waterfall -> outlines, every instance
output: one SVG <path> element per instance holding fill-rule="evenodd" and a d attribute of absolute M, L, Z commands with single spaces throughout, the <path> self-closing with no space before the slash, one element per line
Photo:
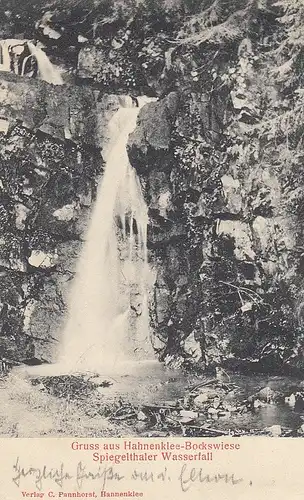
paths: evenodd
<path fill-rule="evenodd" d="M 38 77 L 42 80 L 54 85 L 61 85 L 64 83 L 58 69 L 51 62 L 43 50 L 30 41 L 15 39 L 7 39 L 3 40 L 0 40 L 0 71 L 11 72 L 21 76 L 27 75 L 26 66 L 29 61 L 36 61 L 38 72 Z"/>
<path fill-rule="evenodd" d="M 32 56 L 34 56 L 37 62 L 38 68 L 38 74 L 41 79 L 45 81 L 54 85 L 62 85 L 63 81 L 60 73 L 58 69 L 52 64 L 47 56 L 43 50 L 32 43 L 32 42 L 28 41 L 27 44 L 29 50 Z"/>
<path fill-rule="evenodd" d="M 9 50 L 9 46 L 10 46 L 9 42 L 13 42 L 13 40 L 1 40 L 0 43 L 0 69 L 1 71 L 10 72 L 11 70 L 11 59 Z M 14 40 L 15 43 L 18 40 Z"/>
<path fill-rule="evenodd" d="M 104 152 L 106 164 L 82 252 L 78 264 L 71 293 L 67 322 L 63 333 L 62 350 L 59 363 L 73 371 L 91 370 L 102 371 L 106 369 L 114 370 L 120 363 L 153 359 L 153 351 L 149 336 L 148 292 L 152 277 L 147 260 L 147 233 L 148 215 L 139 180 L 135 171 L 129 162 L 126 146 L 129 134 L 135 128 L 139 110 L 148 100 L 140 97 L 138 107 L 134 107 L 130 98 L 127 107 L 121 107 L 114 115 L 109 124 L 109 143 Z"/>

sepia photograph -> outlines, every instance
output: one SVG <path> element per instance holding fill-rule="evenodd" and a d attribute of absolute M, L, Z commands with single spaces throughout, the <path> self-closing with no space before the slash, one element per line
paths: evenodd
<path fill-rule="evenodd" d="M 160 451 L 184 459 L 166 439 L 183 438 L 187 451 L 198 454 L 196 460 L 212 460 L 212 448 L 196 448 L 191 438 L 214 438 L 218 451 L 226 446 L 224 438 L 248 436 L 304 438 L 304 4 L 302 0 L 19 0 L 0 0 L 0 438 L 73 437 L 73 450 L 85 450 L 78 438 L 121 438 L 130 460 L 149 460 L 146 452 Z M 160 445 L 142 444 L 139 438 L 163 438 Z M 239 439 L 228 445 L 236 449 Z"/>

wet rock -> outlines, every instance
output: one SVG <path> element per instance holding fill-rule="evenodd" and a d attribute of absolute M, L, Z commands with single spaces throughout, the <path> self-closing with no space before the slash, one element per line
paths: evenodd
<path fill-rule="evenodd" d="M 35 294 L 35 289 L 29 289 L 30 295 L 34 296 L 28 303 L 24 327 L 33 340 L 35 356 L 51 361 L 55 359 L 56 354 L 59 343 L 58 343 L 63 325 L 63 320 L 66 307 L 62 287 L 66 286 L 66 296 L 68 295 L 67 291 L 69 284 L 68 279 L 63 286 L 61 281 L 64 277 L 61 275 L 57 276 L 55 273 L 51 276 L 45 277 L 40 283 L 39 290 L 39 294 Z"/>
<path fill-rule="evenodd" d="M 262 401 L 264 401 L 268 403 L 274 400 L 278 395 L 278 393 L 274 391 L 269 387 L 264 387 L 266 388 L 261 389 L 255 396 Z"/>
<path fill-rule="evenodd" d="M 208 403 L 209 397 L 208 393 L 203 393 L 195 397 L 195 398 L 193 402 L 195 406 L 199 407 L 204 406 L 207 401 Z"/>
<path fill-rule="evenodd" d="M 297 431 L 299 433 L 297 434 L 304 435 L 304 424 L 303 423 Z"/>
<path fill-rule="evenodd" d="M 295 411 L 299 412 L 303 412 L 304 410 L 304 397 L 302 393 L 298 393 L 296 394 Z"/>
<path fill-rule="evenodd" d="M 213 401 L 212 405 L 213 403 L 213 408 L 218 409 L 220 405 L 221 401 L 220 402 L 220 398 L 216 397 L 216 399 L 215 397 Z"/>
<path fill-rule="evenodd" d="M 221 418 L 227 418 L 227 419 L 231 417 L 231 413 L 228 411 L 219 410 L 218 415 Z"/>
<path fill-rule="evenodd" d="M 148 173 L 149 185 L 149 195 L 150 199 L 149 208 L 151 216 L 152 217 L 156 215 L 158 218 L 161 217 L 164 219 L 168 219 L 170 215 L 174 208 L 172 201 L 172 194 L 170 188 L 170 180 L 165 172 L 159 171 L 152 171 Z"/>
<path fill-rule="evenodd" d="M 77 73 L 80 78 L 93 78 L 97 76 L 97 75 L 102 69 L 105 64 L 105 55 L 101 50 L 94 46 L 89 46 L 91 47 L 86 47 L 82 48 L 79 52 L 78 58 Z"/>
<path fill-rule="evenodd" d="M 166 321 L 169 321 L 170 315 L 170 304 L 172 300 L 170 290 L 166 287 L 161 285 L 161 283 L 157 283 L 155 289 L 155 303 L 157 319 L 158 323 L 160 324 Z"/>
<path fill-rule="evenodd" d="M 230 377 L 228 373 L 222 368 L 220 367 L 216 367 L 216 378 L 221 382 L 226 383 L 230 382 Z"/>
<path fill-rule="evenodd" d="M 135 426 L 135 428 L 136 432 L 141 433 L 147 431 L 147 430 L 149 427 L 149 422 L 139 421 Z"/>
<path fill-rule="evenodd" d="M 209 399 L 213 399 L 218 397 L 220 395 L 218 394 L 224 395 L 225 393 L 225 391 L 221 391 L 220 387 L 219 389 L 217 388 L 215 389 L 211 387 L 202 387 L 197 390 L 199 391 L 201 395 L 206 394 L 207 394 Z"/>
<path fill-rule="evenodd" d="M 81 35 L 78 35 L 77 39 L 78 43 L 82 43 L 81 44 L 88 42 L 88 39 L 85 37 Z"/>
<path fill-rule="evenodd" d="M 238 394 L 236 389 L 232 389 L 234 390 L 230 390 L 226 395 L 225 393 L 224 398 L 225 402 L 229 402 L 228 403 L 236 400 Z"/>
<path fill-rule="evenodd" d="M 70 275 L 74 273 L 76 268 L 77 261 L 81 252 L 83 245 L 82 241 L 76 240 L 72 240 L 72 239 L 66 242 L 60 243 L 56 246 L 56 256 L 57 254 L 56 268 L 57 270 Z"/>
<path fill-rule="evenodd" d="M 173 92 L 158 102 L 151 103 L 143 107 L 139 114 L 137 127 L 134 132 L 130 134 L 128 143 L 129 149 L 129 155 L 133 164 L 138 168 L 142 168 L 147 169 L 144 159 L 148 153 L 148 149 L 151 148 L 156 152 L 160 151 L 164 152 L 168 150 L 171 140 L 171 133 L 173 121 L 178 108 L 179 98 L 177 93 Z M 162 164 L 155 164 L 154 169 L 166 170 L 165 160 L 164 155 Z"/>
<path fill-rule="evenodd" d="M 180 424 L 184 424 L 184 425 L 193 423 L 195 419 L 194 419 L 190 417 L 182 417 L 178 419 L 178 421 Z"/>
<path fill-rule="evenodd" d="M 28 259 L 29 264 L 33 267 L 44 269 L 50 268 L 54 266 L 56 263 L 58 259 L 58 254 L 46 253 L 40 250 L 33 250 L 30 255 Z"/>
<path fill-rule="evenodd" d="M 214 416 L 212 415 L 216 415 L 220 412 L 219 411 L 217 408 L 211 407 L 208 410 L 208 414 Z"/>
<path fill-rule="evenodd" d="M 178 369 L 182 367 L 184 362 L 184 358 L 182 356 L 168 355 L 165 358 L 164 362 L 166 366 L 168 366 L 173 369 Z"/>
<path fill-rule="evenodd" d="M 290 396 L 285 397 L 285 404 L 286 402 L 289 406 L 294 407 L 296 403 L 296 398 L 295 394 L 291 394 Z"/>
<path fill-rule="evenodd" d="M 265 431 L 269 433 L 272 437 L 277 437 L 281 436 L 282 432 L 282 429 L 280 425 L 273 425 L 273 426 L 265 428 Z"/>
<path fill-rule="evenodd" d="M 183 418 L 191 419 L 192 420 L 198 418 L 198 412 L 187 410 L 183 410 L 181 411 L 180 412 L 180 416 Z"/>
<path fill-rule="evenodd" d="M 161 437 L 166 437 L 170 434 L 166 431 L 150 431 L 142 434 L 142 437 L 150 437 L 154 438 Z"/>
<path fill-rule="evenodd" d="M 14 206 L 15 211 L 16 221 L 16 228 L 19 230 L 24 230 L 26 226 L 26 222 L 30 213 L 30 209 L 25 206 L 24 204 L 18 203 Z"/>
<path fill-rule="evenodd" d="M 253 247 L 253 243 L 252 239 L 251 232 L 249 225 L 243 222 L 230 220 L 224 220 L 219 223 L 217 230 L 219 234 L 223 234 L 231 236 L 234 240 L 234 251 L 235 257 L 239 260 L 246 260 L 249 256 L 250 260 L 255 258 L 255 253 Z"/>
<path fill-rule="evenodd" d="M 167 401 L 163 401 L 165 402 L 163 403 L 165 407 L 176 407 L 177 405 L 177 401 L 175 400 L 165 400 Z"/>
<path fill-rule="evenodd" d="M 85 239 L 91 216 L 91 208 L 85 207 L 83 208 L 77 212 L 77 215 L 75 215 L 75 219 L 71 220 L 71 224 L 67 224 L 68 233 L 74 238 L 78 238 L 82 241 L 86 240 Z"/>
<path fill-rule="evenodd" d="M 76 142 L 82 141 L 86 143 L 100 146 L 100 140 L 97 131 L 97 111 L 95 105 L 95 95 L 88 89 L 74 87 L 69 89 L 60 85 L 60 89 L 38 80 L 31 79 L 21 80 L 8 72 L 2 75 L 0 86 L 0 91 L 2 106 L 2 121 L 13 123 L 16 119 L 27 128 L 33 130 L 39 129 L 43 133 L 48 134 L 57 139 L 65 140 L 65 129 L 70 130 L 70 138 Z"/>
<path fill-rule="evenodd" d="M 75 214 L 75 210 L 76 204 L 74 203 L 75 204 L 70 204 L 66 205 L 61 208 L 54 211 L 52 215 L 58 220 L 68 222 L 72 220 L 74 218 Z"/>
<path fill-rule="evenodd" d="M 228 412 L 233 413 L 237 412 L 238 410 L 237 406 L 229 404 L 230 403 L 223 402 L 223 406 Z"/>
<path fill-rule="evenodd" d="M 9 128 L 10 124 L 9 120 L 1 118 L 0 119 L 0 133 L 7 135 Z"/>
<path fill-rule="evenodd" d="M 87 187 L 86 191 L 79 194 L 78 196 L 79 204 L 82 206 L 87 207 L 91 207 L 93 200 L 92 188 L 88 187 Z"/>
<path fill-rule="evenodd" d="M 91 375 L 87 377 L 88 381 L 88 382 L 94 386 L 99 387 L 106 388 L 111 386 L 112 384 L 113 386 L 113 382 L 110 381 L 105 379 L 104 377 L 100 376 L 92 377 Z"/>
<path fill-rule="evenodd" d="M 243 203 L 241 189 L 241 185 L 238 179 L 236 179 L 230 175 L 226 175 L 222 176 L 221 179 L 222 184 L 226 203 L 227 211 L 232 214 L 239 214 L 243 207 Z"/>
<path fill-rule="evenodd" d="M 184 349 L 185 351 L 191 358 L 192 359 L 197 362 L 201 359 L 202 355 L 201 347 L 200 343 L 196 340 L 194 332 L 192 332 L 187 338 L 185 341 L 184 345 Z"/>
<path fill-rule="evenodd" d="M 146 421 L 148 418 L 146 414 L 142 411 L 140 411 L 137 415 L 137 419 L 140 421 Z"/>

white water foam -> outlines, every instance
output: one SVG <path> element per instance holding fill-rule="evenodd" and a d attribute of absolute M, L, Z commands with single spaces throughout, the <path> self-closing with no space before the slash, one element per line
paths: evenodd
<path fill-rule="evenodd" d="M 140 183 L 134 168 L 130 165 L 126 148 L 129 134 L 134 130 L 140 109 L 149 99 L 139 98 L 139 107 L 134 107 L 130 98 L 126 102 L 114 115 L 109 124 L 109 142 L 104 152 L 106 164 L 103 176 L 100 184 L 83 248 L 77 266 L 68 309 L 68 318 L 63 332 L 62 341 L 58 363 L 26 369 L 29 373 L 54 374 L 93 372 L 108 374 L 136 371 L 141 365 L 155 361 L 155 357 L 150 338 L 148 302 L 148 295 L 153 283 L 154 278 L 147 261 L 147 236 L 148 214 Z"/>
<path fill-rule="evenodd" d="M 45 52 L 39 47 L 33 43 L 27 40 L 11 39 L 7 39 L 3 40 L 0 40 L 0 71 L 12 72 L 23 77 L 26 73 L 26 65 L 31 58 L 35 59 L 37 63 L 38 73 L 38 78 L 51 84 L 56 85 L 61 85 L 64 83 L 58 68 L 52 64 Z M 24 56 L 27 50 L 28 55 Z"/>

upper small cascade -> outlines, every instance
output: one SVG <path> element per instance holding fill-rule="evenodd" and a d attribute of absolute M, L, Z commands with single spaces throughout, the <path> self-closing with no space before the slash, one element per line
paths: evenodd
<path fill-rule="evenodd" d="M 37 77 L 46 82 L 55 85 L 61 85 L 64 83 L 58 68 L 52 64 L 45 52 L 38 46 L 32 42 L 27 40 L 11 39 L 6 39 L 4 40 L 0 40 L 0 71 L 11 72 L 21 76 Z"/>

